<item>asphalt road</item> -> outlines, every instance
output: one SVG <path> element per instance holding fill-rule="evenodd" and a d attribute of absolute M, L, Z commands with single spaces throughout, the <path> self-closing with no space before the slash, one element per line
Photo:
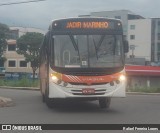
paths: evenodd
<path fill-rule="evenodd" d="M 0 96 L 5 97 L 9 97 L 14 101 L 15 105 L 14 107 L 8 107 L 0 108 L 0 123 L 3 124 L 41 124 L 160 124 L 160 95 L 129 95 L 125 98 L 112 98 L 110 109 L 106 110 L 107 109 L 100 109 L 97 101 L 91 102 L 74 102 L 74 103 L 66 101 L 62 102 L 60 106 L 52 109 L 49 109 L 42 101 L 41 95 L 39 91 L 24 90 L 0 89 Z"/>

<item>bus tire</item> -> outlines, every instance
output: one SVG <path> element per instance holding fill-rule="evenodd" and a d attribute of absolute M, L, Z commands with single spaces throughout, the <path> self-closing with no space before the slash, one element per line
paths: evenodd
<path fill-rule="evenodd" d="M 45 99 L 44 97 L 45 101 L 45 102 L 48 108 L 53 108 L 53 99 L 48 97 L 48 94 L 46 90 L 45 95 Z"/>
<path fill-rule="evenodd" d="M 45 96 L 46 95 L 42 94 L 42 102 L 45 103 Z"/>
<path fill-rule="evenodd" d="M 103 98 L 99 98 L 99 104 L 100 108 L 109 108 L 111 100 L 111 98 L 110 97 L 107 97 Z"/>

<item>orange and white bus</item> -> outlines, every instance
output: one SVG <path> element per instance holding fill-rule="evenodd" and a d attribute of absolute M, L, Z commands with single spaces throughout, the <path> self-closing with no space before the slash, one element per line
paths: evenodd
<path fill-rule="evenodd" d="M 123 35 L 122 24 L 120 20 L 103 18 L 75 18 L 61 19 L 53 21 L 50 26 L 48 31 L 45 36 L 44 41 L 41 47 L 40 52 L 40 87 L 43 99 L 50 108 L 55 103 L 55 99 L 64 99 L 68 98 L 86 100 L 99 100 L 99 104 L 101 108 L 108 108 L 110 104 L 112 97 L 125 97 L 125 92 L 126 82 L 124 65 L 125 52 L 127 52 L 127 43 L 124 42 Z"/>

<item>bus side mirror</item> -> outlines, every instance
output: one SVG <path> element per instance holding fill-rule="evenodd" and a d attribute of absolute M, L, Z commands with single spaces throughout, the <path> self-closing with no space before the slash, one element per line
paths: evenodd
<path fill-rule="evenodd" d="M 124 40 L 123 44 L 124 42 L 124 52 L 127 53 L 129 52 L 129 45 L 127 40 Z"/>

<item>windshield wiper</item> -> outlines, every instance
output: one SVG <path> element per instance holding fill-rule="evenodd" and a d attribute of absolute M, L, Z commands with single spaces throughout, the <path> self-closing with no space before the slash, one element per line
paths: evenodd
<path fill-rule="evenodd" d="M 97 59 L 98 61 L 98 52 L 97 54 L 98 51 L 97 50 L 96 43 L 93 37 L 93 41 L 95 49 Z"/>
<path fill-rule="evenodd" d="M 96 53 L 97 61 L 98 59 L 98 51 L 106 35 L 102 35 L 99 41 L 97 47 L 94 39 L 93 37 L 93 40 L 94 44 Z"/>
<path fill-rule="evenodd" d="M 79 60 L 80 62 L 80 54 L 78 45 L 78 41 L 77 44 L 73 36 L 74 35 L 69 35 L 69 36 L 74 47 L 77 52 L 78 52 Z"/>
<path fill-rule="evenodd" d="M 106 35 L 102 35 L 98 43 L 98 46 L 96 47 L 97 53 L 99 49 Z"/>

